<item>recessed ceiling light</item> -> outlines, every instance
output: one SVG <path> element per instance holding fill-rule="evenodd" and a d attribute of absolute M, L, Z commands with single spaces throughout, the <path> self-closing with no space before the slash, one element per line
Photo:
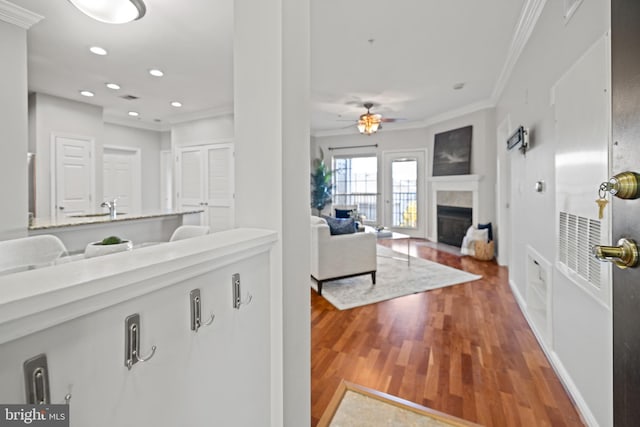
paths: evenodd
<path fill-rule="evenodd" d="M 94 95 L 94 93 L 90 91 L 86 90 L 81 90 L 80 93 L 82 96 L 89 97 L 93 97 Z"/>
<path fill-rule="evenodd" d="M 465 85 L 465 83 L 463 82 L 459 82 L 461 83 L 457 83 L 453 85 L 453 89 L 455 90 L 459 90 L 463 88 Z"/>
<path fill-rule="evenodd" d="M 171 101 L 171 105 L 174 107 L 182 107 L 182 103 L 177 101 L 173 101 L 172 103 Z"/>
<path fill-rule="evenodd" d="M 158 69 L 150 69 L 149 72 L 152 76 L 158 77 L 162 77 L 164 75 L 163 71 L 162 71 Z"/>
<path fill-rule="evenodd" d="M 106 83 L 106 86 L 110 89 L 115 90 L 119 90 L 121 88 L 118 84 L 112 83 Z"/>
<path fill-rule="evenodd" d="M 89 48 L 90 51 L 95 54 L 98 55 L 102 56 L 107 55 L 108 52 L 103 48 L 98 46 L 94 46 Z"/>
<path fill-rule="evenodd" d="M 135 117 L 139 116 L 139 113 L 135 111 L 130 111 L 129 110 L 128 115 Z"/>

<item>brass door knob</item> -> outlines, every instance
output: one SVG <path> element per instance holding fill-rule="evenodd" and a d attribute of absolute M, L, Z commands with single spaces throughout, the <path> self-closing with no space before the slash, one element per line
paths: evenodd
<path fill-rule="evenodd" d="M 640 198 L 640 174 L 633 172 L 622 172 L 609 179 L 609 192 L 616 197 L 623 199 L 635 199 Z"/>
<path fill-rule="evenodd" d="M 617 242 L 618 246 L 602 246 L 596 245 L 592 247 L 592 251 L 595 257 L 599 260 L 612 262 L 620 268 L 623 269 L 636 267 L 639 262 L 638 247 L 635 241 L 630 239 L 622 238 Z"/>

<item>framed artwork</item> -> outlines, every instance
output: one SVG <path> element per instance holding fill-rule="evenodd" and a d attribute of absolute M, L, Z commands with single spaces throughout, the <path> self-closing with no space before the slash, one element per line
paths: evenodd
<path fill-rule="evenodd" d="M 436 134 L 434 140 L 433 167 L 433 176 L 462 175 L 470 174 L 471 153 L 472 131 L 472 125 Z"/>

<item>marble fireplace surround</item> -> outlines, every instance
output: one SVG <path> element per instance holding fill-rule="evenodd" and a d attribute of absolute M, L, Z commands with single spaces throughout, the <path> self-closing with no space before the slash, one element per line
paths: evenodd
<path fill-rule="evenodd" d="M 472 193 L 472 224 L 478 225 L 479 199 L 479 184 L 482 178 L 482 175 L 453 175 L 451 176 L 443 176 L 429 177 L 428 182 L 430 187 L 429 194 L 429 211 L 430 231 L 429 240 L 437 242 L 437 193 L 444 191 L 464 191 Z"/>

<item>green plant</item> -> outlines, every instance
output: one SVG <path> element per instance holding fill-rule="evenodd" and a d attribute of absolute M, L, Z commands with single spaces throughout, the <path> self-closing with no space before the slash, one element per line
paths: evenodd
<path fill-rule="evenodd" d="M 311 174 L 311 207 L 317 210 L 319 214 L 326 205 L 331 201 L 332 191 L 332 173 L 324 162 L 323 157 L 324 157 L 321 150 L 321 157 L 314 160 L 314 173 Z"/>
<path fill-rule="evenodd" d="M 116 236 L 110 236 L 105 238 L 99 243 L 102 245 L 111 245 L 123 243 L 123 240 Z"/>

